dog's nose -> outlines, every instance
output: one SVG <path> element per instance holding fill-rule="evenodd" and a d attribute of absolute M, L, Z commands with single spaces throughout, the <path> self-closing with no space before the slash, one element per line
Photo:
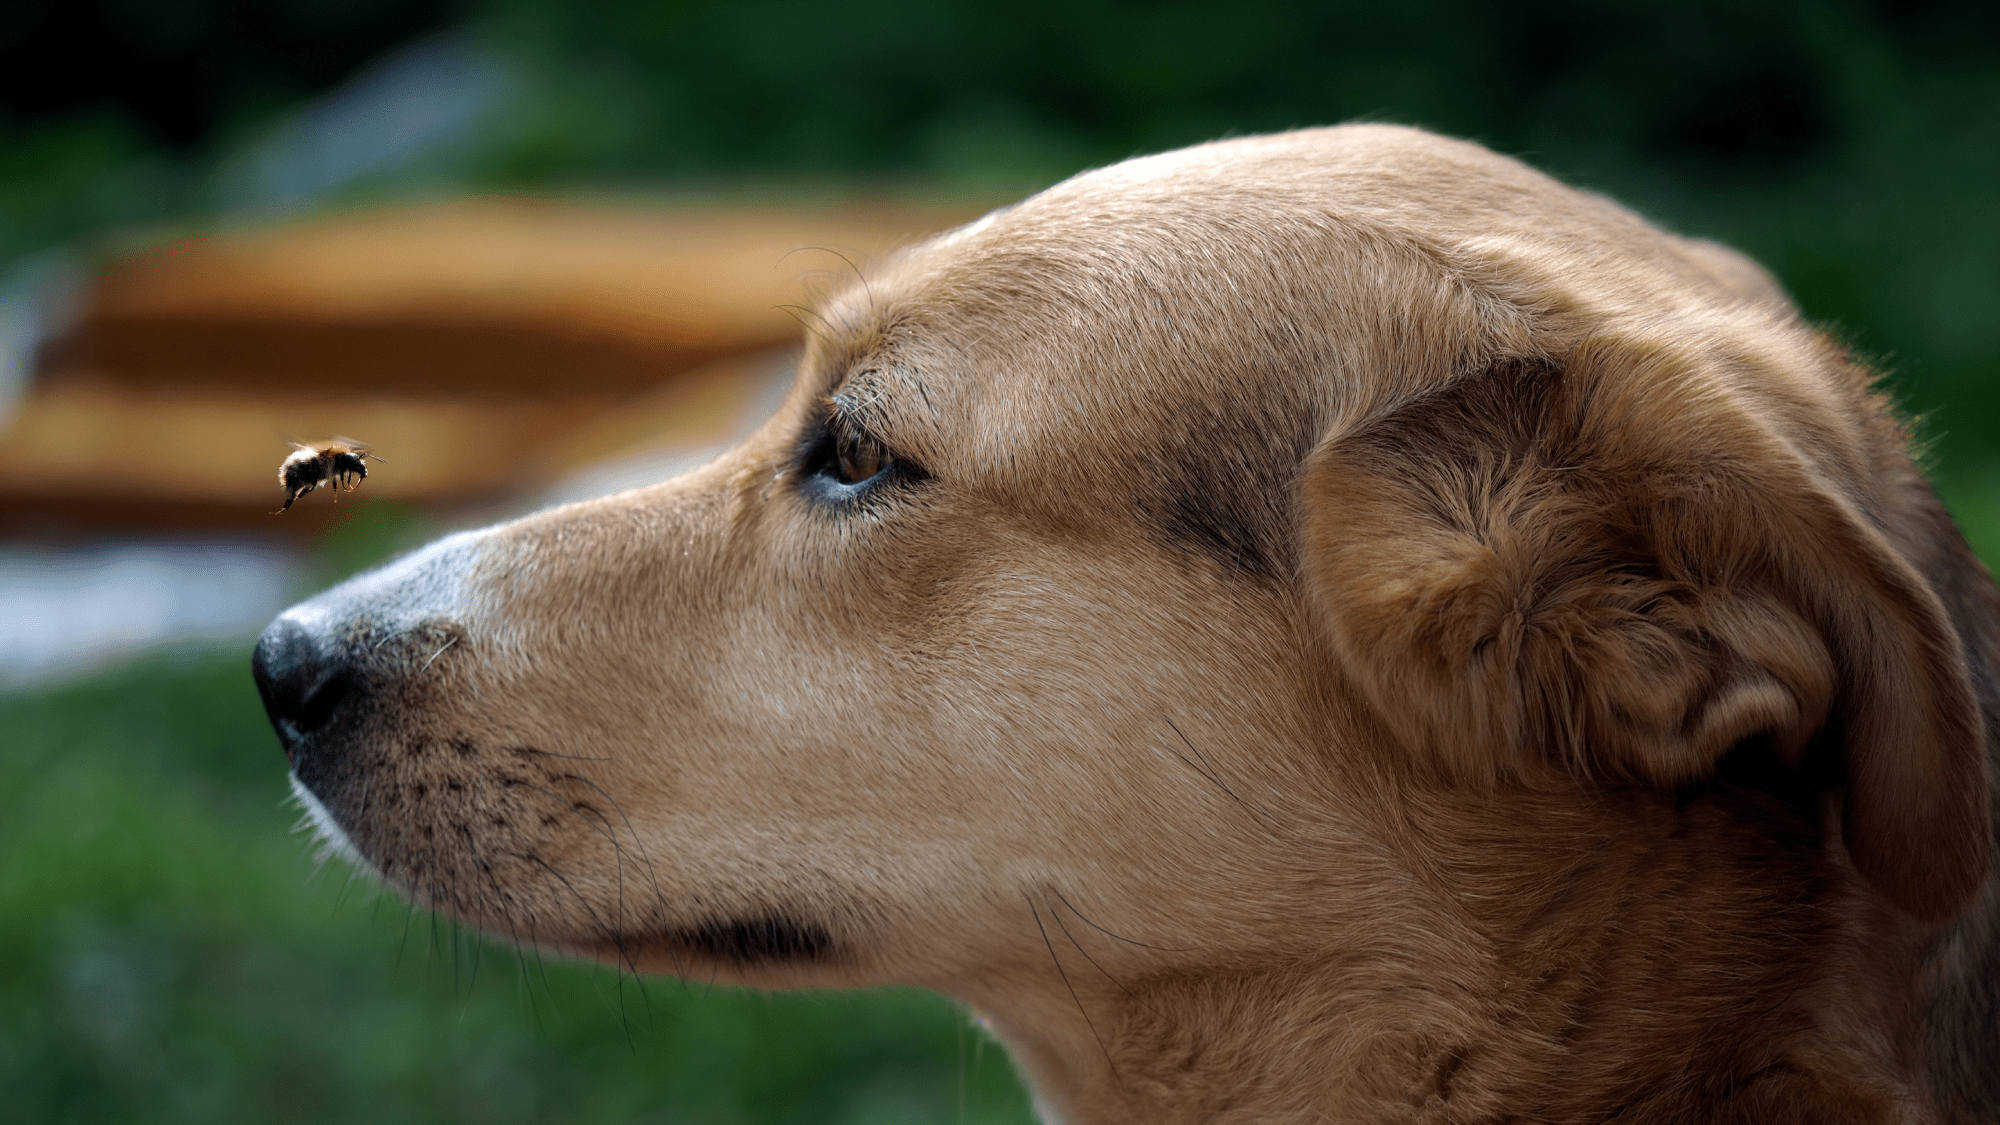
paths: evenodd
<path fill-rule="evenodd" d="M 289 760 L 294 758 L 299 743 L 328 724 L 344 699 L 352 692 L 356 682 L 351 668 L 339 655 L 336 644 L 290 613 L 277 618 L 263 633 L 253 652 L 252 669 L 269 718 L 280 736 Z"/>

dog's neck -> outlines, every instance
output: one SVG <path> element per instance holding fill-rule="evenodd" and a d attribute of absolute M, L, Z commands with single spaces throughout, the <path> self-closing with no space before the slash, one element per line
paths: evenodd
<path fill-rule="evenodd" d="M 992 1022 L 1034 1084 L 1045 1120 L 1064 1123 L 1469 1120 L 1509 1114 L 1546 1122 L 1694 1119 L 1724 1103 L 1740 1107 L 1742 1120 L 1926 1121 L 1910 1079 L 1920 1026 L 1910 987 L 1913 937 L 1871 906 L 1836 860 L 1787 838 L 1782 813 L 1728 794 L 1677 804 L 1669 800 L 1574 802 L 1491 822 L 1490 837 L 1445 856 L 1417 822 L 1400 902 L 1375 904 L 1365 926 L 1313 902 L 1313 887 L 1296 888 L 1297 921 L 1327 936 L 1320 951 L 1124 977 L 1104 953 L 1055 958 L 1043 987 L 1015 995 Z M 1449 811 L 1463 837 L 1469 807 Z M 1591 831 L 1616 816 L 1624 832 Z"/>

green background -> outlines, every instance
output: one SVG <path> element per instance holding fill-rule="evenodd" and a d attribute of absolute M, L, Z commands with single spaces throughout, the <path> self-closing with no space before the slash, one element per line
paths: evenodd
<path fill-rule="evenodd" d="M 490 190 L 595 194 L 1006 196 L 1122 156 L 1225 135 L 1361 118 L 1418 124 L 1477 139 L 1630 204 L 1670 228 L 1735 244 L 1772 267 L 1811 317 L 1873 359 L 1923 428 L 1940 489 L 1986 558 L 2000 550 L 2000 4 L 1611 2 L 1303 4 L 1251 0 L 967 2 L 744 0 L 736 3 L 378 0 L 24 0 L 0 7 L 0 264 L 57 246 L 90 259 L 145 237 L 229 221 L 219 170 L 274 122 L 400 41 L 454 27 L 513 63 L 521 86 L 508 113 L 444 157 L 353 185 L 319 207 Z M 351 882 L 338 862 L 316 867 L 288 809 L 276 741 L 263 724 L 241 651 L 168 653 L 56 689 L 0 696 L 0 1121 L 1020 1121 L 1029 1111 L 997 1050 L 950 1004 L 918 994 L 763 996 L 666 981 L 639 982 L 481 942 Z M 337 576 L 422 533 L 416 519 L 366 506 L 321 549 L 321 577 Z"/>

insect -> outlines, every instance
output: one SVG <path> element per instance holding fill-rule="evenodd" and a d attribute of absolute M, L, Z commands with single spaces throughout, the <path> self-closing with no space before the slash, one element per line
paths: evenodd
<path fill-rule="evenodd" d="M 279 482 L 288 494 L 284 505 L 273 515 L 287 511 L 298 498 L 324 484 L 330 484 L 336 499 L 340 490 L 352 491 L 367 475 L 366 460 L 385 461 L 369 452 L 367 444 L 343 437 L 337 437 L 331 441 L 307 445 L 289 442 L 295 451 L 285 458 L 279 469 Z"/>

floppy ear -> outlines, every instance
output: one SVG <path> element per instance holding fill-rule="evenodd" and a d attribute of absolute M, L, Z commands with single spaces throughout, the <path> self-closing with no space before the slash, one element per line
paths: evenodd
<path fill-rule="evenodd" d="M 1734 746 L 1764 738 L 1789 767 L 1810 756 L 1845 784 L 1844 838 L 1857 869 L 1887 898 L 1922 918 L 1945 917 L 1973 891 L 1987 868 L 1989 843 L 1981 724 L 1957 637 L 1927 584 L 1811 462 L 1688 360 L 1663 347 L 1603 343 L 1578 349 L 1563 365 L 1506 361 L 1324 444 L 1311 455 L 1300 483 L 1303 575 L 1346 669 L 1405 747 L 1463 781 L 1534 780 L 1552 770 L 1678 786 L 1706 777 Z"/>

